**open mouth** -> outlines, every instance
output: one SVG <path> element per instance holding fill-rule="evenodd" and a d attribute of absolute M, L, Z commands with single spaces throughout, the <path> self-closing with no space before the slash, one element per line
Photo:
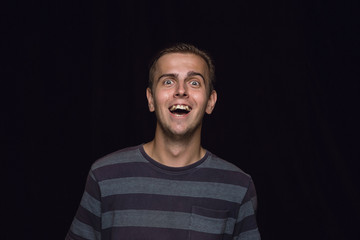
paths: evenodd
<path fill-rule="evenodd" d="M 169 110 L 171 113 L 177 116 L 183 116 L 187 114 L 191 111 L 191 107 L 190 107 L 186 105 L 174 105 L 170 107 Z"/>

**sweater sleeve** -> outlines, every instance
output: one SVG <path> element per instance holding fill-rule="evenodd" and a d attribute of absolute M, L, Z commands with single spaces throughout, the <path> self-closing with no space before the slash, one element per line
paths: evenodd
<path fill-rule="evenodd" d="M 101 195 L 99 185 L 92 171 L 90 171 L 88 175 L 84 193 L 81 200 L 80 205 L 66 237 L 65 240 L 85 240 L 83 239 L 92 240 L 101 240 Z"/>
<path fill-rule="evenodd" d="M 256 220 L 257 201 L 257 197 L 254 182 L 250 179 L 248 188 L 244 198 L 240 206 L 238 216 L 236 222 L 234 233 L 234 240 L 259 240 L 261 239 Z"/>

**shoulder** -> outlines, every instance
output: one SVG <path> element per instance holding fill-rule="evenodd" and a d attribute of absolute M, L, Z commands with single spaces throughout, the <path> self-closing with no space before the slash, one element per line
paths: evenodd
<path fill-rule="evenodd" d="M 92 164 L 91 171 L 95 171 L 100 168 L 119 164 L 137 162 L 145 162 L 145 160 L 142 155 L 140 151 L 140 146 L 132 146 L 134 147 L 130 147 L 119 150 L 109 154 L 99 159 Z"/>
<path fill-rule="evenodd" d="M 222 178 L 233 183 L 233 184 L 240 185 L 244 187 L 248 187 L 251 183 L 252 181 L 251 176 L 234 164 L 219 157 L 211 153 L 209 153 L 209 157 L 208 158 L 200 167 L 204 169 L 208 169 L 206 170 L 212 173 L 210 174 L 222 176 Z"/>
<path fill-rule="evenodd" d="M 204 161 L 203 167 L 217 169 L 227 171 L 239 172 L 238 173 L 248 176 L 249 178 L 250 176 L 237 166 L 234 164 L 219 157 L 214 154 L 210 153 L 209 156 L 208 160 L 205 162 Z"/>

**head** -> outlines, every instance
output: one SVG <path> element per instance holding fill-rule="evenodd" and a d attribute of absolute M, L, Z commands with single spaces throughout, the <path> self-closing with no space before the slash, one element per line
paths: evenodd
<path fill-rule="evenodd" d="M 190 44 L 180 43 L 179 43 L 164 49 L 158 52 L 155 56 L 151 63 L 149 71 L 149 86 L 148 86 L 152 91 L 153 89 L 154 77 L 156 70 L 158 60 L 164 55 L 172 53 L 184 53 L 197 55 L 203 59 L 207 65 L 208 69 L 207 84 L 208 90 L 208 94 L 209 94 L 214 90 L 215 78 L 215 67 L 211 58 L 208 53 L 205 52 Z"/>
<path fill-rule="evenodd" d="M 203 117 L 205 113 L 211 114 L 215 105 L 217 98 L 216 90 L 213 90 L 211 76 L 213 80 L 213 65 L 209 58 L 204 56 L 201 51 L 190 45 L 178 45 L 175 47 L 161 51 L 150 69 L 150 85 L 147 89 L 146 93 L 149 106 L 149 110 L 156 113 L 157 121 L 157 131 L 168 136 L 177 137 L 192 136 L 196 133 L 200 136 Z M 176 50 L 174 49 L 182 49 L 182 51 Z"/>

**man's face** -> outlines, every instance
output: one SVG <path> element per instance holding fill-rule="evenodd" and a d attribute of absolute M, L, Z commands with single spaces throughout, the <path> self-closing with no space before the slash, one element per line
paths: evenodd
<path fill-rule="evenodd" d="M 205 112 L 211 114 L 216 102 L 217 96 L 215 91 L 209 94 L 209 72 L 206 62 L 200 57 L 193 54 L 171 53 L 163 56 L 159 58 L 156 64 L 156 70 L 154 76 L 154 84 L 152 90 L 147 88 L 147 95 L 149 106 L 149 110 L 156 113 L 158 126 L 167 134 L 179 137 L 188 135 L 197 132 L 201 132 L 202 119 Z"/>

